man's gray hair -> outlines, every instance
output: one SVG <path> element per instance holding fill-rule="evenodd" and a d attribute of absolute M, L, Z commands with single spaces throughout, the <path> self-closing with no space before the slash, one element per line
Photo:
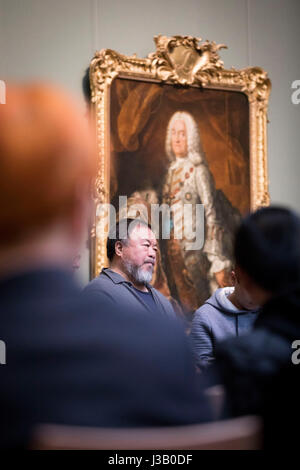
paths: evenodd
<path fill-rule="evenodd" d="M 195 120 L 191 114 L 185 111 L 176 111 L 172 116 L 169 122 L 167 127 L 166 138 L 166 153 L 170 161 L 175 160 L 175 156 L 172 149 L 171 138 L 172 128 L 175 121 L 179 120 L 183 120 L 185 124 L 186 128 L 187 138 L 187 154 L 189 158 L 195 166 L 199 165 L 201 163 L 206 163 L 206 158 L 202 147 L 200 135 L 198 126 Z"/>

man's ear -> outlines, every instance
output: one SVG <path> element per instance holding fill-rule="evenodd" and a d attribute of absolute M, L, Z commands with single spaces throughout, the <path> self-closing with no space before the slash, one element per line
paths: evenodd
<path fill-rule="evenodd" d="M 121 241 L 116 241 L 115 246 L 115 254 L 120 257 L 122 256 L 123 248 L 123 243 L 122 245 Z"/>

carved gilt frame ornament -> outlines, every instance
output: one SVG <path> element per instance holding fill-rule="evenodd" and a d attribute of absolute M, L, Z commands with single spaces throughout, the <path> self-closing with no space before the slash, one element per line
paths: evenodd
<path fill-rule="evenodd" d="M 90 64 L 90 76 L 92 109 L 96 122 L 96 128 L 98 151 L 98 168 L 93 197 L 96 208 L 101 204 L 110 202 L 109 197 L 109 156 L 110 142 L 109 127 L 110 111 L 109 107 L 110 87 L 116 77 L 189 87 L 196 87 L 243 92 L 248 98 L 249 105 L 250 145 L 250 198 L 252 210 L 269 204 L 269 199 L 267 169 L 267 110 L 271 84 L 267 74 L 264 70 L 258 67 L 249 67 L 239 70 L 234 68 L 225 69 L 219 54 L 219 50 L 227 47 L 223 44 L 218 44 L 189 36 L 178 36 L 168 37 L 160 35 L 154 37 L 156 52 L 150 54 L 144 59 L 137 58 L 135 54 L 131 56 L 126 56 L 109 49 L 103 49 L 96 53 Z M 105 240 L 96 236 L 96 229 L 99 217 L 96 209 L 91 234 L 91 277 L 98 275 L 103 266 L 107 264 Z"/>

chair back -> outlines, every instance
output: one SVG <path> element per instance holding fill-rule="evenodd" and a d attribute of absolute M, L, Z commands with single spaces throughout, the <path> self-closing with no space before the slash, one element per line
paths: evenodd
<path fill-rule="evenodd" d="M 86 450 L 90 449 L 101 450 L 125 450 L 129 449 L 140 450 L 169 450 L 173 449 L 182 450 L 252 450 L 261 448 L 262 438 L 262 427 L 260 419 L 254 415 L 239 418 L 203 424 L 167 427 L 139 428 L 95 428 L 49 424 L 40 425 L 36 427 L 30 448 L 42 450 L 61 449 L 77 449 Z"/>

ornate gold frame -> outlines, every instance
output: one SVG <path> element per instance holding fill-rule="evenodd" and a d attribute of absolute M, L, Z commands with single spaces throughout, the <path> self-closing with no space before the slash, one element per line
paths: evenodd
<path fill-rule="evenodd" d="M 109 203 L 109 153 L 110 137 L 109 133 L 110 111 L 109 107 L 110 87 L 115 77 L 161 83 L 245 92 L 248 98 L 250 113 L 250 198 L 252 210 L 269 204 L 267 169 L 267 137 L 266 133 L 268 100 L 271 87 L 271 83 L 265 71 L 258 67 L 251 67 L 238 70 L 233 68 L 225 69 L 218 52 L 222 48 L 227 48 L 223 44 L 207 41 L 201 43 L 201 38 L 196 38 L 189 36 L 178 36 L 168 37 L 160 35 L 154 37 L 156 52 L 150 54 L 144 59 L 138 59 L 136 55 L 126 56 L 109 49 L 104 49 L 96 53 L 90 64 L 90 77 L 93 113 L 96 121 L 96 128 L 98 151 L 98 168 L 93 197 L 96 209 L 98 204 Z M 105 240 L 96 238 L 97 215 L 96 210 L 91 231 L 91 277 L 96 277 L 106 263 Z"/>

